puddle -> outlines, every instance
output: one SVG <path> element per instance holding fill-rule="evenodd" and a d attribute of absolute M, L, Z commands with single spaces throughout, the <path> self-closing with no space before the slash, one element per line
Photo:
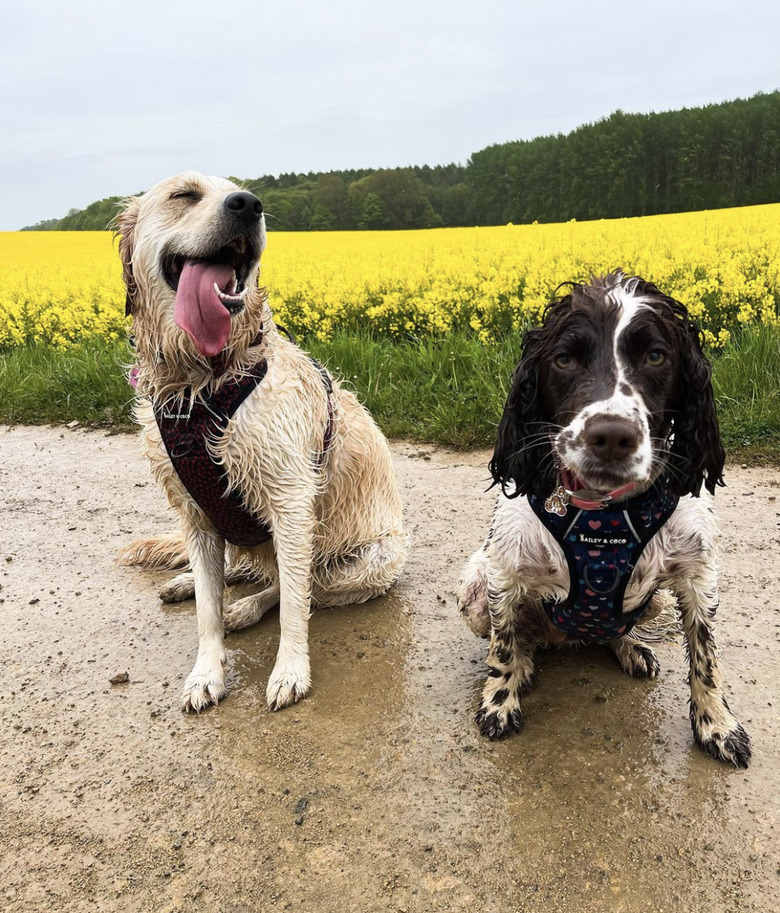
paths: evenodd
<path fill-rule="evenodd" d="M 687 714 L 686 661 L 679 642 L 659 646 L 662 675 L 654 682 L 626 678 L 610 653 L 600 648 L 539 653 L 537 683 L 525 699 L 523 734 L 496 745 L 481 739 L 473 723 L 487 650 L 456 618 L 453 594 L 460 566 L 482 538 L 493 502 L 484 485 L 486 454 L 456 454 L 398 444 L 393 450 L 414 543 L 408 570 L 390 595 L 362 606 L 317 611 L 311 621 L 312 697 L 276 715 L 266 711 L 264 696 L 279 637 L 276 617 L 228 638 L 230 695 L 218 709 L 190 718 L 178 711 L 179 693 L 197 650 L 193 602 L 163 608 L 155 593 L 166 576 L 115 567 L 112 556 L 130 537 L 173 526 L 131 438 L 57 429 L 19 428 L 1 432 L 4 457 L 0 483 L 11 499 L 0 549 L 0 723 L 6 735 L 0 748 L 0 906 L 11 913 L 52 910 L 151 911 L 408 911 L 568 911 L 773 911 L 780 893 L 778 687 L 777 534 L 766 540 L 761 527 L 775 530 L 777 470 L 730 470 L 730 488 L 717 496 L 726 529 L 719 634 L 729 701 L 754 739 L 754 761 L 747 773 L 719 766 L 693 746 Z M 130 682 L 111 686 L 108 677 L 125 670 Z M 742 491 L 752 491 L 749 517 Z"/>

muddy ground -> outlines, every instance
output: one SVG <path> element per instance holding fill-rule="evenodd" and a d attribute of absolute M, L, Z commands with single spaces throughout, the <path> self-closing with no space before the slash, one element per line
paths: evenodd
<path fill-rule="evenodd" d="M 393 447 L 414 546 L 408 568 L 390 596 L 360 607 L 317 612 L 311 623 L 314 692 L 304 703 L 272 715 L 263 704 L 278 637 L 276 617 L 230 638 L 230 693 L 224 704 L 196 718 L 179 711 L 179 693 L 197 650 L 194 603 L 163 607 L 155 593 L 166 575 L 116 567 L 113 555 L 133 536 L 170 529 L 175 524 L 137 451 L 135 439 L 69 428 L 0 428 L 0 659 L 0 908 L 7 913 L 47 911 L 299 911 L 317 913 L 452 911 L 589 913 L 593 911 L 777 911 L 780 895 L 780 617 L 777 594 L 780 565 L 780 470 L 732 468 L 717 500 L 724 527 L 720 637 L 729 702 L 753 737 L 754 761 L 747 773 L 720 766 L 693 747 L 687 715 L 684 648 L 677 642 L 659 647 L 663 673 L 656 682 L 629 680 L 604 648 L 542 654 L 537 685 L 525 701 L 526 727 L 522 735 L 494 745 L 480 738 L 473 723 L 486 649 L 456 618 L 453 593 L 460 565 L 483 535 L 493 498 L 484 493 L 486 453 L 462 455 L 402 444 Z M 112 675 L 129 672 L 129 682 L 112 686 Z"/>

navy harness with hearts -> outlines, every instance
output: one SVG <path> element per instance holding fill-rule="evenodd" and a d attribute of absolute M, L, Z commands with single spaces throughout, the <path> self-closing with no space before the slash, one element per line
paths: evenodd
<path fill-rule="evenodd" d="M 679 499 L 662 483 L 657 483 L 645 493 L 619 504 L 606 506 L 596 510 L 583 510 L 570 502 L 561 514 L 550 512 L 543 499 L 529 495 L 528 500 L 536 515 L 560 545 L 567 560 L 570 582 L 569 595 L 565 602 L 546 601 L 544 608 L 551 622 L 570 637 L 597 643 L 604 643 L 627 634 L 647 611 L 653 594 L 631 612 L 623 612 L 624 596 L 632 573 L 643 550 L 676 509 Z"/>

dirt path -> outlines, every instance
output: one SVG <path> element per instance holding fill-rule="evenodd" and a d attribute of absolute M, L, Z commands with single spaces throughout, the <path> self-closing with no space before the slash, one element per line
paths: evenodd
<path fill-rule="evenodd" d="M 594 911 L 773 911 L 780 895 L 780 693 L 778 582 L 780 547 L 780 471 L 732 469 L 717 504 L 725 525 L 720 636 L 730 703 L 754 738 L 754 763 L 746 773 L 722 767 L 693 748 L 687 715 L 684 650 L 678 643 L 661 646 L 662 677 L 655 682 L 629 680 L 604 649 L 543 654 L 537 685 L 526 700 L 527 730 L 506 743 L 490 744 L 478 737 L 473 720 L 486 649 L 456 618 L 452 593 L 461 563 L 482 538 L 493 497 L 484 494 L 485 454 L 456 455 L 402 444 L 393 447 L 414 543 L 409 567 L 392 595 L 363 607 L 319 612 L 312 618 L 313 695 L 293 708 L 271 715 L 262 700 L 279 633 L 275 617 L 230 639 L 230 694 L 224 705 L 197 718 L 181 714 L 177 698 L 197 648 L 193 603 L 163 608 L 155 594 L 165 575 L 115 567 L 112 556 L 130 537 L 174 526 L 131 438 L 70 429 L 0 428 L 2 512 L 0 546 L 0 909 L 9 913 L 48 911 L 171 911 L 347 913 L 445 911 L 590 913 Z M 111 686 L 109 677 L 126 670 L 130 682 Z"/>

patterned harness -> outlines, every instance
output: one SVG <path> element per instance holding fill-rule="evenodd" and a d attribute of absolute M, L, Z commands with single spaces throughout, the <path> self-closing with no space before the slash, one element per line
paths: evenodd
<path fill-rule="evenodd" d="M 155 418 L 167 451 L 175 470 L 188 492 L 206 515 L 221 537 L 235 546 L 253 547 L 269 540 L 272 534 L 270 526 L 246 507 L 239 493 L 230 488 L 228 479 L 222 467 L 213 459 L 210 449 L 222 435 L 237 409 L 262 381 L 267 372 L 267 363 L 263 358 L 245 374 L 225 384 L 216 391 L 192 400 L 191 387 L 185 395 L 185 406 L 180 408 L 178 398 L 155 406 Z M 312 358 L 321 375 L 328 402 L 328 420 L 318 461 L 321 466 L 331 442 L 333 427 L 332 381 L 325 368 Z"/>
<path fill-rule="evenodd" d="M 646 492 L 620 504 L 595 510 L 582 510 L 570 504 L 562 515 L 548 512 L 542 499 L 529 495 L 528 500 L 536 515 L 561 546 L 568 564 L 570 589 L 566 602 L 544 602 L 544 609 L 552 623 L 570 637 L 603 644 L 628 633 L 647 611 L 653 594 L 631 612 L 623 613 L 624 596 L 632 573 L 645 547 L 668 520 L 676 508 L 679 500 L 663 483 L 657 483 Z"/>

